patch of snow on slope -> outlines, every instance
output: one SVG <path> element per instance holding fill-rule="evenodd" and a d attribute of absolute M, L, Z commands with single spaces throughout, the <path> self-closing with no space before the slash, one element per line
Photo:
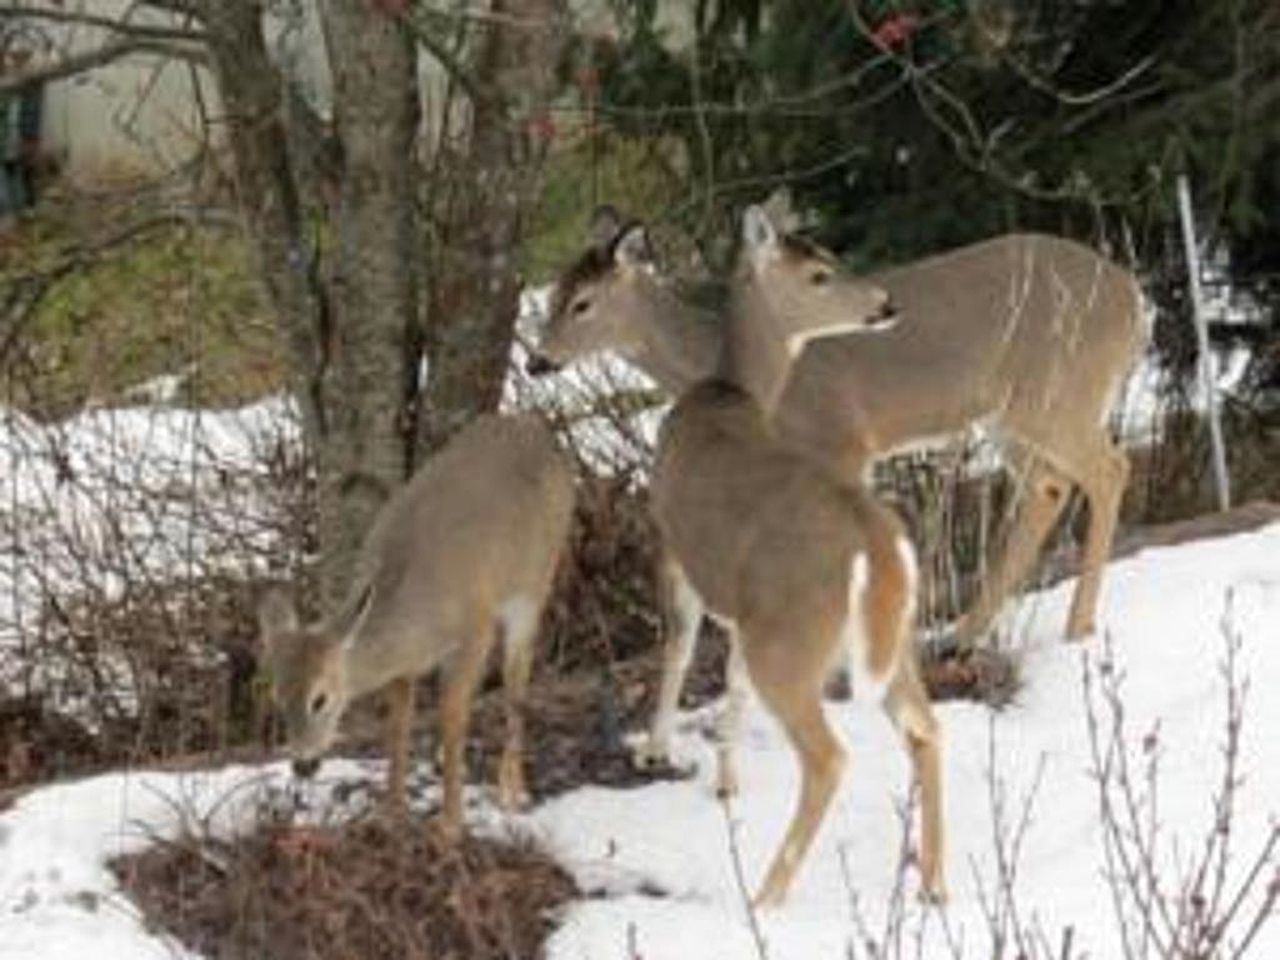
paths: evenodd
<path fill-rule="evenodd" d="M 1211 803 L 1220 774 L 1225 692 L 1219 669 L 1225 650 L 1220 624 L 1227 590 L 1233 593 L 1232 623 L 1245 639 L 1239 673 L 1251 679 L 1236 826 L 1237 874 L 1280 812 L 1280 702 L 1267 694 L 1280 682 L 1280 525 L 1255 533 L 1144 553 L 1110 565 L 1099 624 L 1110 633 L 1124 681 L 1128 737 L 1135 743 L 1160 723 L 1162 845 L 1196 851 L 1212 818 Z M 996 716 L 974 705 L 946 704 L 937 709 L 944 731 L 950 901 L 946 918 L 969 958 L 991 955 L 979 898 L 979 881 L 989 894 L 995 882 L 990 755 L 1012 819 L 1040 780 L 1020 860 L 1019 898 L 1024 923 L 1035 919 L 1056 946 L 1066 925 L 1074 925 L 1076 947 L 1094 957 L 1121 956 L 1104 867 L 1096 788 L 1091 778 L 1081 683 L 1084 657 L 1098 656 L 1058 642 L 1073 581 L 1026 605 L 1025 687 L 1016 705 Z M 629 791 L 586 789 L 550 803 L 536 815 L 551 848 L 586 881 L 613 874 L 634 889 L 636 876 L 671 894 L 669 900 L 636 894 L 580 903 L 554 938 L 549 955 L 556 960 L 623 956 L 630 937 L 644 959 L 756 957 L 727 842 L 732 821 L 748 884 L 754 890 L 791 813 L 797 781 L 796 766 L 777 726 L 757 708 L 749 716 L 741 765 L 742 791 L 728 818 L 712 797 L 713 748 L 697 733 L 702 717 L 688 716 L 680 747 L 700 766 L 696 780 Z M 852 754 L 847 777 L 786 907 L 760 917 L 771 957 L 842 957 L 858 939 L 853 903 L 875 932 L 882 931 L 901 841 L 896 811 L 906 798 L 909 769 L 894 733 L 880 713 L 857 704 L 831 704 L 829 710 Z M 927 918 L 924 957 L 949 956 L 937 915 Z M 1271 923 L 1250 955 L 1280 957 L 1280 922 Z"/>
<path fill-rule="evenodd" d="M 755 707 L 748 714 L 740 761 L 743 790 L 727 817 L 712 795 L 713 751 L 705 735 L 713 709 L 684 714 L 678 749 L 700 767 L 694 780 L 623 790 L 588 787 L 564 796 L 516 819 L 560 857 L 585 887 L 610 894 L 574 905 L 549 946 L 552 960 L 622 960 L 633 942 L 644 960 L 757 957 L 730 855 L 729 830 L 734 830 L 748 887 L 755 888 L 791 812 L 797 778 L 794 761 L 774 722 Z M 1232 591 L 1232 624 L 1244 639 L 1239 668 L 1250 683 L 1234 839 L 1238 870 L 1280 811 L 1280 700 L 1271 695 L 1280 678 L 1280 524 L 1253 533 L 1143 552 L 1109 566 L 1099 623 L 1112 637 L 1116 666 L 1123 671 L 1129 740 L 1135 744 L 1160 723 L 1162 845 L 1194 851 L 1211 821 L 1223 733 L 1222 618 L 1226 593 Z M 993 736 L 996 773 L 1012 809 L 1040 782 L 1020 861 L 1019 896 L 1024 922 L 1036 921 L 1055 944 L 1066 924 L 1074 926 L 1076 949 L 1096 958 L 1121 956 L 1107 885 L 1081 693 L 1083 660 L 1099 656 L 1097 641 L 1087 651 L 1058 642 L 1072 582 L 1031 597 L 1020 608 L 1025 686 L 1015 706 L 995 715 L 973 704 L 939 706 L 945 740 L 950 928 L 971 958 L 991 956 L 977 891 L 995 882 L 988 767 Z M 146 932 L 103 864 L 112 854 L 142 848 L 149 835 L 174 836 L 187 816 L 202 817 L 221 802 L 216 829 L 241 830 L 251 818 L 255 790 L 286 778 L 281 765 L 193 774 L 125 773 L 35 790 L 0 817 L 0 958 L 45 960 L 97 955 L 122 960 L 173 956 L 174 946 Z M 895 735 L 880 713 L 857 703 L 828 706 L 850 747 L 852 761 L 840 793 L 785 908 L 760 917 L 771 958 L 840 958 L 858 938 L 854 908 L 878 932 L 889 903 L 900 844 L 897 811 L 907 795 L 909 768 Z M 938 915 L 929 916 L 921 956 L 948 956 Z M 1249 956 L 1280 957 L 1280 923 L 1272 922 Z M 324 767 L 325 775 L 363 768 L 337 761 Z"/>
<path fill-rule="evenodd" d="M 81 960 L 88 955 L 117 960 L 144 960 L 192 956 L 174 941 L 146 932 L 137 909 L 121 892 L 107 865 L 112 858 L 144 849 L 160 839 L 172 840 L 196 826 L 225 838 L 250 825 L 269 791 L 285 790 L 291 779 L 286 763 L 258 767 L 233 766 L 213 771 L 189 773 L 132 772 L 106 775 L 33 791 L 0 818 L 0 960 Z M 368 778 L 370 771 L 366 765 L 332 760 L 324 766 L 325 777 Z"/>

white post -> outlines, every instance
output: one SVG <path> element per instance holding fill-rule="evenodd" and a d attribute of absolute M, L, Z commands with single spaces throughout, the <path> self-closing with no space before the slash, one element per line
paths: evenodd
<path fill-rule="evenodd" d="M 1200 384 L 1206 399 L 1214 473 L 1219 509 L 1224 511 L 1230 508 L 1230 489 L 1216 388 L 1214 383 L 1201 284 L 1200 263 L 1193 220 L 1188 180 L 1185 174 L 1178 177 L 1177 189 L 1192 303 L 1192 312 L 1198 347 L 1198 368 Z"/>

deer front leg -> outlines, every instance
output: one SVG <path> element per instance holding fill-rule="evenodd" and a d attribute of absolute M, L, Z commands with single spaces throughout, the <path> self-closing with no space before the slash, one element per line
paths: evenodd
<path fill-rule="evenodd" d="M 529 804 L 529 795 L 523 767 L 526 697 L 533 656 L 533 639 L 538 625 L 537 608 L 532 608 L 532 614 L 522 618 L 509 618 L 504 629 L 504 665 L 503 680 L 506 721 L 506 739 L 500 760 L 498 775 L 498 798 L 500 807 L 509 812 L 520 810 Z"/>
<path fill-rule="evenodd" d="M 724 627 L 728 633 L 729 647 L 725 673 L 725 695 L 718 720 L 717 739 L 718 772 L 717 777 L 717 796 L 723 799 L 735 796 L 740 788 L 736 762 L 736 748 L 740 733 L 742 715 L 746 699 L 749 680 L 738 631 L 734 624 L 724 623 Z"/>
<path fill-rule="evenodd" d="M 704 605 L 676 560 L 665 553 L 658 565 L 658 589 L 663 625 L 663 668 L 658 698 L 647 740 L 637 751 L 635 760 L 639 766 L 644 767 L 669 761 L 672 735 L 679 696 L 691 658 L 704 610 Z"/>
<path fill-rule="evenodd" d="M 940 731 L 927 694 L 919 678 L 912 649 L 903 653 L 905 659 L 887 693 L 884 705 L 886 712 L 902 736 L 912 761 L 914 774 L 920 790 L 921 808 L 921 843 L 920 868 L 922 879 L 921 899 L 940 904 L 946 902 L 945 865 L 945 832 L 943 812 Z"/>
<path fill-rule="evenodd" d="M 406 807 L 406 778 L 410 751 L 414 693 L 414 679 L 405 675 L 392 680 L 384 687 L 387 705 L 386 729 L 387 739 L 387 751 L 389 760 L 387 802 L 389 811 L 395 814 L 403 813 Z"/>

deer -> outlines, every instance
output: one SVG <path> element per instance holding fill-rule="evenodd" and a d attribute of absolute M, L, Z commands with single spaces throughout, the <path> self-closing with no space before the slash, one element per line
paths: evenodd
<path fill-rule="evenodd" d="M 757 310 L 744 295 L 779 260 L 810 254 L 778 235 L 759 207 L 749 207 L 743 217 L 743 241 L 721 352 L 713 372 L 684 389 L 660 428 L 649 494 L 663 547 L 662 573 L 667 588 L 698 610 L 705 609 L 729 631 L 735 711 L 747 680 L 784 730 L 801 764 L 798 805 L 753 901 L 759 908 L 781 905 L 823 819 L 846 766 L 846 753 L 823 710 L 823 686 L 834 664 L 847 656 L 857 670 L 857 692 L 880 702 L 904 738 L 921 790 L 923 892 L 930 899 L 943 900 L 940 741 L 937 723 L 919 677 L 912 634 L 917 570 L 914 552 L 898 518 L 860 483 L 838 478 L 807 456 L 781 443 L 768 423 L 771 410 L 792 366 L 812 338 L 836 335 L 869 336 L 895 322 L 886 291 L 831 270 L 832 308 L 802 316 Z M 650 262 L 644 227 L 631 228 L 620 240 L 615 252 L 622 269 L 647 270 Z"/>
<path fill-rule="evenodd" d="M 472 700 L 494 643 L 501 637 L 506 731 L 497 777 L 498 805 L 509 811 L 524 807 L 529 798 L 523 766 L 524 710 L 535 637 L 570 525 L 574 498 L 573 473 L 548 428 L 537 416 L 525 414 L 478 416 L 446 443 L 383 505 L 361 547 L 347 594 L 331 616 L 302 626 L 292 600 L 277 586 L 266 591 L 259 603 L 260 651 L 297 776 L 310 777 L 335 739 L 343 713 L 353 699 L 381 690 L 387 700 L 388 810 L 404 812 L 416 677 L 443 666 L 444 682 L 439 705 L 443 771 L 442 810 L 436 827 L 445 839 L 456 839 L 463 827 L 462 789 L 464 746 Z"/>
<path fill-rule="evenodd" d="M 887 291 L 903 321 L 875 337 L 820 336 L 801 354 L 772 404 L 771 425 L 778 437 L 845 479 L 861 478 L 873 462 L 894 453 L 947 441 L 978 427 L 997 441 L 1020 488 L 1020 502 L 1008 535 L 974 601 L 953 627 L 956 646 L 969 648 L 989 630 L 1010 594 L 1020 586 L 1066 506 L 1073 487 L 1081 489 L 1090 512 L 1082 561 L 1066 627 L 1066 638 L 1077 641 L 1093 633 L 1103 566 L 1108 558 L 1129 469 L 1127 457 L 1107 432 L 1108 415 L 1149 336 L 1134 275 L 1079 243 L 1043 234 L 1008 234 L 868 276 L 866 281 Z M 648 260 L 638 265 L 621 257 L 632 224 L 605 206 L 594 217 L 587 249 L 554 283 L 546 322 L 529 368 L 536 374 L 602 351 L 613 351 L 645 372 L 674 395 L 715 369 L 722 346 L 724 322 Z M 760 275 L 741 294 L 752 308 L 798 319 L 836 309 L 847 288 L 830 282 L 836 272 L 830 252 L 792 235 L 789 257 L 762 262 Z M 674 713 L 700 620 L 687 597 L 661 582 L 665 642 L 663 676 L 643 760 L 667 760 Z"/>

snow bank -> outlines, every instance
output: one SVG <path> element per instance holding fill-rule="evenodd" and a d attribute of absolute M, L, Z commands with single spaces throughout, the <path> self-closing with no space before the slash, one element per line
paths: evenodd
<path fill-rule="evenodd" d="M 1239 671 L 1251 680 L 1236 827 L 1237 874 L 1280 812 L 1280 703 L 1266 693 L 1280 681 L 1280 532 L 1279 524 L 1251 534 L 1142 553 L 1109 566 L 1099 624 L 1111 635 L 1118 669 L 1123 670 L 1128 737 L 1134 744 L 1159 724 L 1162 847 L 1189 857 L 1203 842 L 1220 773 L 1226 693 L 1219 668 L 1226 649 L 1220 625 L 1227 591 L 1232 591 L 1232 623 L 1245 639 Z M 1057 635 L 1074 581 L 1027 599 L 1019 614 L 1026 686 L 1014 706 L 997 715 L 975 705 L 947 704 L 938 708 L 946 743 L 945 775 L 951 900 L 946 921 L 970 958 L 992 955 L 979 892 L 991 893 L 997 880 L 991 783 L 997 783 L 1012 825 L 1029 793 L 1036 796 L 1021 853 L 1017 886 L 1023 923 L 1040 925 L 1056 947 L 1066 926 L 1074 926 L 1076 949 L 1098 958 L 1122 955 L 1106 881 L 1096 788 L 1091 776 L 1082 684 L 1084 666 L 1100 654 L 1097 642 L 1086 650 L 1061 644 Z M 728 815 L 712 799 L 713 750 L 700 733 L 705 716 L 687 716 L 681 747 L 700 767 L 697 780 L 630 791 L 585 790 L 551 803 L 538 815 L 549 842 L 584 881 L 598 881 L 602 871 L 636 887 L 636 877 L 671 894 L 667 900 L 635 894 L 581 903 L 556 935 L 550 955 L 557 960 L 621 956 L 629 937 L 645 960 L 703 956 L 756 958 L 730 853 L 728 832 L 732 823 L 749 885 L 754 889 L 789 818 L 798 774 L 775 723 L 758 709 L 750 715 L 741 767 L 743 791 Z M 786 908 L 760 917 L 771 957 L 835 957 L 861 954 L 858 915 L 878 934 L 884 930 L 901 846 L 898 812 L 906 801 L 909 767 L 883 714 L 856 703 L 828 706 L 851 750 L 850 772 Z M 923 957 L 949 956 L 941 917 L 926 916 Z M 1280 956 L 1280 923 L 1270 925 L 1250 955 Z"/>
<path fill-rule="evenodd" d="M 1269 695 L 1280 679 L 1280 524 L 1251 533 L 1143 552 L 1109 566 L 1099 621 L 1110 635 L 1125 692 L 1127 736 L 1134 745 L 1159 725 L 1161 848 L 1187 859 L 1200 847 L 1220 773 L 1224 703 L 1222 616 L 1230 592 L 1232 628 L 1243 638 L 1238 671 L 1249 681 L 1234 839 L 1237 872 L 1280 812 L 1280 701 Z M 736 844 L 747 885 L 754 888 L 790 813 L 796 781 L 794 763 L 773 721 L 755 708 L 748 713 L 741 762 L 743 792 L 727 813 L 712 797 L 713 751 L 706 735 L 711 709 L 683 716 L 678 750 L 700 768 L 694 780 L 625 790 L 584 787 L 516 819 L 552 850 L 588 889 L 610 894 L 572 907 L 549 947 L 552 960 L 607 960 L 638 955 L 646 960 L 757 957 L 731 855 Z M 1023 924 L 1037 924 L 1056 946 L 1066 925 L 1073 925 L 1076 950 L 1097 958 L 1122 955 L 1108 890 L 1081 688 L 1083 671 L 1098 660 L 1102 646 L 1069 647 L 1057 642 L 1073 583 L 1028 597 L 1017 613 L 1026 685 L 1014 706 L 996 715 L 972 704 L 943 704 L 951 902 L 945 913 L 947 928 L 969 958 L 991 956 L 979 890 L 990 891 L 996 875 L 992 791 L 1000 792 L 1012 821 L 1031 792 L 1036 795 L 1020 856 L 1017 888 Z M 172 945 L 145 933 L 102 864 L 109 855 L 141 847 L 152 833 L 167 837 L 216 808 L 215 829 L 239 830 L 263 790 L 280 788 L 286 775 L 279 765 L 191 774 L 121 773 L 34 791 L 0 818 L 0 957 L 44 960 L 95 953 L 118 960 L 172 956 Z M 908 766 L 891 729 L 880 713 L 853 702 L 828 707 L 851 748 L 850 772 L 786 907 L 759 918 L 770 957 L 844 957 L 859 940 L 859 922 L 878 935 L 890 904 L 901 845 L 898 812 L 907 797 Z M 921 957 L 950 956 L 940 913 L 926 917 Z M 1280 955 L 1280 923 L 1270 924 L 1249 954 L 1261 958 Z M 324 765 L 323 776 L 368 776 L 369 768 L 337 761 Z"/>

